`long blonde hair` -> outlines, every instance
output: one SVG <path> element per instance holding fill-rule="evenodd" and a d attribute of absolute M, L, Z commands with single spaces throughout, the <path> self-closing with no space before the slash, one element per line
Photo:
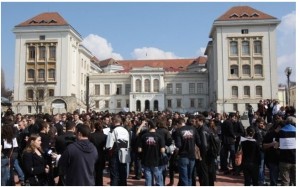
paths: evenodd
<path fill-rule="evenodd" d="M 31 151 L 31 153 L 35 152 L 35 147 L 34 147 L 32 142 L 38 140 L 36 139 L 40 137 L 40 135 L 38 134 L 31 134 L 27 142 L 27 144 L 24 150 L 24 152 L 30 153 Z M 40 148 L 36 148 L 42 153 L 43 153 L 42 149 Z"/>

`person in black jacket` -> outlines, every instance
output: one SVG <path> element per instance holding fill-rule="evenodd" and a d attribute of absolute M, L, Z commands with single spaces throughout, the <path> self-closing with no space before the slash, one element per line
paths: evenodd
<path fill-rule="evenodd" d="M 241 145 L 243 154 L 242 161 L 242 165 L 244 177 L 244 185 L 249 187 L 252 183 L 253 186 L 258 186 L 258 177 L 260 161 L 260 148 L 258 144 L 255 139 L 252 139 L 255 133 L 254 128 L 250 126 L 246 129 L 247 133 L 247 137 L 245 138 L 241 138 Z"/>
<path fill-rule="evenodd" d="M 105 167 L 105 152 L 104 147 L 105 149 L 107 134 L 106 136 L 103 132 L 103 127 L 101 123 L 100 122 L 96 122 L 94 125 L 96 130 L 95 131 L 94 133 L 91 133 L 89 140 L 94 144 L 97 149 L 98 153 L 98 157 L 97 161 L 95 165 L 95 185 L 98 186 L 103 186 L 103 171 Z"/>
<path fill-rule="evenodd" d="M 235 141 L 236 137 L 234 132 L 233 125 L 237 120 L 237 118 L 236 113 L 230 113 L 228 118 L 224 121 L 222 127 L 221 126 L 222 138 L 222 145 L 220 158 L 221 164 L 221 170 L 225 172 L 223 173 L 228 173 L 229 171 L 227 159 L 228 157 L 228 152 L 230 152 L 230 159 L 232 163 L 233 167 L 234 170 L 235 166 Z"/>
<path fill-rule="evenodd" d="M 77 141 L 69 145 L 68 146 L 62 155 L 59 161 L 59 165 L 65 168 L 66 174 L 66 186 L 95 186 L 94 170 L 95 172 L 95 164 L 98 158 L 97 148 L 88 140 L 91 131 L 89 127 L 85 125 L 77 125 L 76 129 L 76 133 Z"/>
<path fill-rule="evenodd" d="M 44 186 L 48 185 L 47 180 L 47 173 L 49 173 L 49 165 L 46 164 L 46 161 L 44 157 L 43 152 L 41 148 L 41 137 L 37 134 L 31 134 L 31 136 L 29 137 L 27 146 L 24 151 L 23 156 L 23 164 L 25 175 L 25 180 L 29 181 L 30 186 Z"/>

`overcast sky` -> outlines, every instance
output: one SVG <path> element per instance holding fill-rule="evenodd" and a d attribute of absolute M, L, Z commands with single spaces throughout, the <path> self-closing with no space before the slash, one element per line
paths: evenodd
<path fill-rule="evenodd" d="M 290 79 L 295 82 L 296 76 L 296 2 L 269 2 L 265 3 L 257 2 L 244 3 L 238 2 L 212 2 L 208 3 L 202 2 L 185 3 L 181 2 L 171 3 L 152 2 L 146 3 L 133 2 L 127 3 L 114 3 L 110 2 L 106 3 L 96 2 L 85 3 L 75 2 L 58 2 L 46 3 L 32 2 L 28 3 L 16 2 L 1 2 L 1 65 L 5 73 L 6 87 L 13 89 L 15 36 L 12 32 L 14 26 L 43 12 L 57 12 L 80 33 L 83 39 L 83 43 L 98 59 L 103 60 L 108 58 L 121 59 L 162 59 L 185 58 L 193 58 L 203 55 L 207 44 L 209 40 L 209 33 L 214 20 L 223 14 L 233 6 L 247 5 L 277 18 L 281 20 L 281 24 L 277 28 L 277 53 L 278 83 L 286 83 L 286 77 L 284 73 L 284 69 L 289 66 L 293 68 L 293 72 Z"/>

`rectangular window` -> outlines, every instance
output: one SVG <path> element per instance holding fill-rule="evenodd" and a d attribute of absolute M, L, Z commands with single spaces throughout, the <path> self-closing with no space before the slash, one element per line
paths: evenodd
<path fill-rule="evenodd" d="M 189 93 L 191 94 L 195 94 L 195 83 L 189 83 Z"/>
<path fill-rule="evenodd" d="M 238 107 L 237 103 L 233 103 L 233 111 L 238 111 Z"/>
<path fill-rule="evenodd" d="M 109 100 L 105 100 L 105 108 L 109 108 Z"/>
<path fill-rule="evenodd" d="M 45 46 L 40 46 L 39 49 L 39 60 L 45 60 L 46 58 L 46 50 Z"/>
<path fill-rule="evenodd" d="M 40 90 L 42 89 L 38 90 L 38 99 L 43 100 L 44 98 L 44 90 Z"/>
<path fill-rule="evenodd" d="M 116 87 L 116 95 L 122 95 L 122 85 L 121 84 L 117 84 Z"/>
<path fill-rule="evenodd" d="M 254 41 L 254 53 L 257 54 L 262 54 L 262 48 L 261 41 Z"/>
<path fill-rule="evenodd" d="M 49 91 L 49 95 L 50 97 L 54 96 L 54 89 L 49 89 L 48 93 Z"/>
<path fill-rule="evenodd" d="M 173 100 L 169 99 L 167 101 L 167 106 L 168 108 L 172 108 L 172 101 Z"/>
<path fill-rule="evenodd" d="M 28 106 L 28 113 L 32 113 L 32 107 L 30 106 Z"/>
<path fill-rule="evenodd" d="M 202 94 L 204 93 L 204 83 L 197 83 L 197 93 Z"/>
<path fill-rule="evenodd" d="M 248 65 L 243 65 L 242 67 L 243 75 L 246 76 L 250 76 L 251 74 L 250 70 L 250 66 Z"/>
<path fill-rule="evenodd" d="M 100 85 L 95 85 L 94 90 L 95 88 L 95 95 L 100 95 Z"/>
<path fill-rule="evenodd" d="M 29 49 L 29 60 L 35 60 L 35 47 L 33 46 L 31 46 L 27 49 Z"/>
<path fill-rule="evenodd" d="M 117 108 L 121 108 L 121 100 L 117 100 Z"/>
<path fill-rule="evenodd" d="M 173 87 L 172 83 L 168 83 L 167 86 L 167 94 L 173 94 Z"/>
<path fill-rule="evenodd" d="M 105 87 L 105 95 L 110 95 L 110 85 L 106 84 Z"/>
<path fill-rule="evenodd" d="M 244 86 L 244 97 L 250 97 L 250 86 Z"/>
<path fill-rule="evenodd" d="M 126 107 L 129 108 L 130 108 L 130 100 L 128 99 L 126 99 Z"/>
<path fill-rule="evenodd" d="M 181 108 L 181 99 L 177 99 L 176 102 L 177 100 L 177 108 Z"/>
<path fill-rule="evenodd" d="M 262 86 L 256 86 L 256 97 L 260 97 L 261 99 L 262 95 Z"/>
<path fill-rule="evenodd" d="M 238 54 L 238 43 L 235 41 L 231 41 L 230 44 L 230 55 L 233 56 L 237 56 Z"/>
<path fill-rule="evenodd" d="M 50 69 L 48 70 L 49 74 L 50 75 L 48 75 L 50 80 L 53 81 L 55 80 L 55 69 Z"/>
<path fill-rule="evenodd" d="M 29 100 L 33 100 L 34 95 L 33 90 L 27 90 L 27 99 Z"/>
<path fill-rule="evenodd" d="M 56 46 L 49 46 L 49 59 L 52 60 L 56 60 Z"/>
<path fill-rule="evenodd" d="M 242 29 L 241 32 L 243 34 L 248 34 L 249 33 L 248 29 Z"/>
<path fill-rule="evenodd" d="M 193 108 L 195 107 L 195 99 L 190 99 L 190 107 Z"/>
<path fill-rule="evenodd" d="M 131 85 L 129 84 L 125 84 L 125 94 L 128 95 L 130 94 L 131 90 Z"/>
<path fill-rule="evenodd" d="M 198 101 L 198 108 L 203 108 L 204 104 L 204 99 L 203 98 L 199 98 Z"/>
<path fill-rule="evenodd" d="M 95 103 L 95 108 L 99 108 L 99 100 L 96 100 Z"/>
<path fill-rule="evenodd" d="M 45 35 L 40 35 L 39 38 L 41 40 L 45 40 Z"/>
<path fill-rule="evenodd" d="M 238 87 L 236 86 L 232 86 L 232 97 L 236 98 L 237 96 L 238 98 Z"/>
<path fill-rule="evenodd" d="M 176 94 L 182 94 L 182 84 L 180 83 L 176 83 Z"/>
<path fill-rule="evenodd" d="M 242 55 L 250 55 L 249 44 L 249 42 L 247 41 L 243 41 L 242 44 Z"/>

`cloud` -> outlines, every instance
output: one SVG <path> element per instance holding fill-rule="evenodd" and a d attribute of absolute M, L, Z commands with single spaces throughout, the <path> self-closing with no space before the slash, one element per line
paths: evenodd
<path fill-rule="evenodd" d="M 181 57 L 176 56 L 174 53 L 170 52 L 166 52 L 160 49 L 152 47 L 144 47 L 142 48 L 138 48 L 134 49 L 134 50 L 131 54 L 133 58 L 137 60 L 148 59 L 177 59 Z"/>
<path fill-rule="evenodd" d="M 286 83 L 287 78 L 284 72 L 286 68 L 286 67 L 290 67 L 294 70 L 293 71 L 290 78 L 291 81 L 296 81 L 296 12 L 294 11 L 286 15 L 281 18 L 281 22 L 279 26 L 277 31 L 278 39 L 277 44 L 278 42 L 277 54 L 278 52 L 277 62 L 278 83 Z"/>
<path fill-rule="evenodd" d="M 120 53 L 115 53 L 113 50 L 111 43 L 109 43 L 106 39 L 94 34 L 90 34 L 83 40 L 82 44 L 89 50 L 100 60 L 104 60 L 109 58 L 113 58 L 116 60 L 123 60 L 123 58 Z"/>
<path fill-rule="evenodd" d="M 197 50 L 196 55 L 199 56 L 207 56 L 205 55 L 204 55 L 206 48 L 207 47 L 201 47 L 201 48 Z"/>

